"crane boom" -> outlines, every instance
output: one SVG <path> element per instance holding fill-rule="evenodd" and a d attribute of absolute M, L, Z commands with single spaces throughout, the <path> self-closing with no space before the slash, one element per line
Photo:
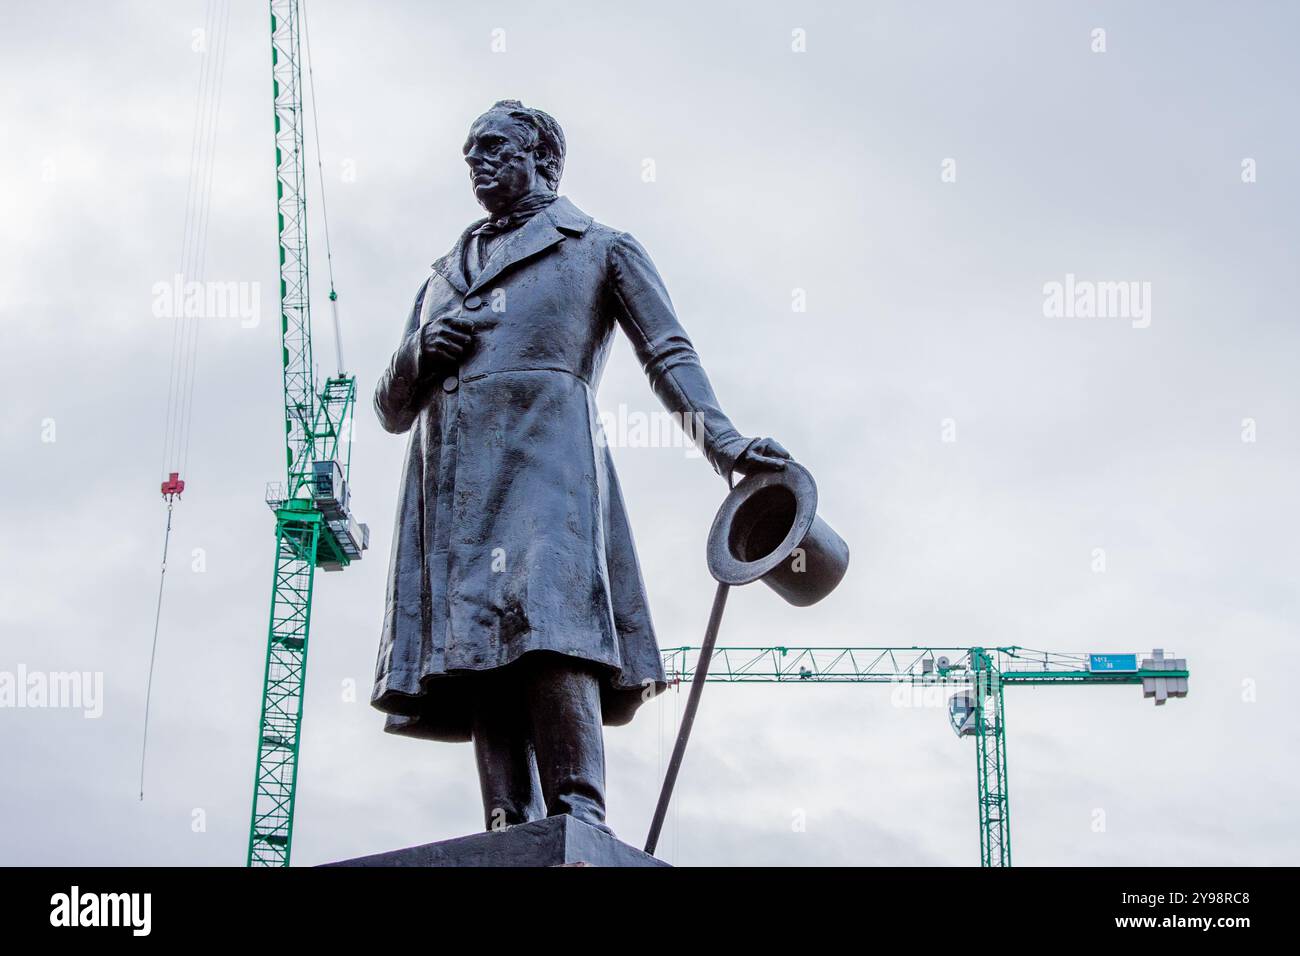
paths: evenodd
<path fill-rule="evenodd" d="M 956 734 L 976 737 L 977 798 L 982 866 L 1011 866 L 1011 846 L 1003 690 L 1010 685 L 1058 685 L 1141 684 L 1144 695 L 1162 706 L 1169 697 L 1186 697 L 1189 673 L 1184 659 L 1167 658 L 1161 649 L 1142 661 L 1136 653 L 1110 654 L 1035 651 L 1020 647 L 753 647 L 715 647 L 705 681 L 727 683 L 881 683 L 962 688 L 950 701 L 949 716 Z M 670 683 L 693 682 L 699 647 L 663 648 L 662 661 Z"/>

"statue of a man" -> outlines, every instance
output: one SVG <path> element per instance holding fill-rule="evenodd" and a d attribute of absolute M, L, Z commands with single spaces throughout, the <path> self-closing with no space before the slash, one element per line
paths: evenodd
<path fill-rule="evenodd" d="M 605 830 L 603 724 L 626 724 L 640 704 L 665 688 L 665 678 L 618 479 L 600 431 L 595 395 L 617 326 L 627 334 L 658 398 L 682 420 L 719 474 L 783 467 L 789 455 L 776 441 L 743 437 L 724 414 L 649 255 L 633 237 L 596 222 L 557 192 L 565 157 L 564 135 L 552 116 L 505 99 L 474 121 L 463 148 L 475 197 L 489 215 L 469 226 L 420 287 L 396 352 L 375 389 L 375 411 L 387 432 L 411 432 L 402 482 L 372 705 L 388 714 L 385 731 L 443 741 L 473 740 L 488 829 L 564 813 Z"/>

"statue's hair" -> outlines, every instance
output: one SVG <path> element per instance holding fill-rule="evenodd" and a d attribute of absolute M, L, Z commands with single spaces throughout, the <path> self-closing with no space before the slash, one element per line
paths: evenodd
<path fill-rule="evenodd" d="M 544 111 L 524 106 L 519 100 L 508 99 L 495 102 L 488 112 L 502 111 L 520 123 L 531 132 L 531 141 L 528 146 L 537 153 L 538 170 L 553 190 L 557 190 L 563 171 L 566 147 L 564 134 L 558 122 Z"/>

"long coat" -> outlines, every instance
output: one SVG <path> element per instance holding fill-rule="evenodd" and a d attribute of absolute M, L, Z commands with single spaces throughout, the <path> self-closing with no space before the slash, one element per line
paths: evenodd
<path fill-rule="evenodd" d="M 598 418 L 595 395 L 617 325 L 628 335 L 654 391 L 669 410 L 689 417 L 692 433 L 716 471 L 727 476 L 749 443 L 723 414 L 649 255 L 632 236 L 598 224 L 562 196 L 504 239 L 473 283 L 467 282 L 462 263 L 471 225 L 420 288 L 400 344 L 378 384 L 373 405 L 388 432 L 410 434 L 398 508 L 372 704 L 388 714 L 386 731 L 441 740 L 469 740 L 475 682 L 470 675 L 506 665 L 529 651 L 547 650 L 594 663 L 602 673 L 603 722 L 625 724 L 642 701 L 663 689 L 665 679 L 623 499 Z M 452 311 L 474 321 L 473 347 L 455 373 L 445 376 L 425 367 L 420 344 L 420 325 Z"/>

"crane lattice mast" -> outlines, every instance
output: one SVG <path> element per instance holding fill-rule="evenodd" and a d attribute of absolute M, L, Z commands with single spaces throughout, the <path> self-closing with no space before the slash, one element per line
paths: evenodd
<path fill-rule="evenodd" d="M 1142 660 L 1137 653 L 1117 654 L 1043 652 L 1019 647 L 769 647 L 718 647 L 714 650 L 705 683 L 882 683 L 950 687 L 956 691 L 949 703 L 949 718 L 958 737 L 973 736 L 976 741 L 978 810 L 981 866 L 1011 866 L 1011 847 L 1003 690 L 1010 685 L 1056 685 L 1141 684 L 1144 696 L 1161 706 L 1170 697 L 1186 697 L 1188 676 L 1186 660 L 1166 657 L 1161 649 Z M 663 666 L 670 682 L 692 682 L 699 647 L 663 649 Z"/>
<path fill-rule="evenodd" d="M 317 391 L 313 371 L 306 200 L 299 0 L 270 0 L 271 20 L 284 431 L 286 443 L 286 481 L 268 486 L 266 500 L 276 517 L 276 540 L 270 618 L 247 862 L 249 866 L 287 866 L 290 859 L 306 664 L 315 568 L 338 571 L 360 558 L 368 543 L 368 528 L 354 520 L 349 505 L 350 441 L 356 386 L 354 377 L 340 372 Z"/>

